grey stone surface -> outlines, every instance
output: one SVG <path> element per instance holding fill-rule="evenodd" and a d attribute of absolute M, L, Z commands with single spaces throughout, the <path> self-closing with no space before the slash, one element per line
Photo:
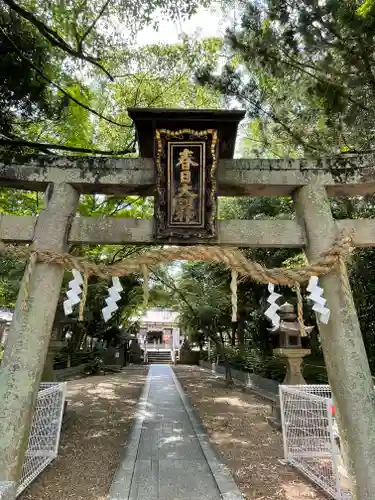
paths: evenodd
<path fill-rule="evenodd" d="M 336 409 L 336 416 L 339 428 L 340 443 L 345 465 L 354 483 L 353 500 L 375 500 L 375 401 L 373 383 L 364 343 L 345 265 L 343 262 L 329 273 L 321 277 L 319 285 L 323 288 L 327 306 L 331 312 L 329 322 L 325 324 L 318 322 L 321 343 L 323 350 L 327 373 Z M 325 189 L 321 186 L 313 183 L 296 191 L 294 198 L 297 218 L 304 221 L 309 243 L 306 254 L 310 262 L 316 261 L 322 253 L 331 247 L 337 236 L 329 199 Z"/>
<path fill-rule="evenodd" d="M 130 494 L 129 496 L 129 500 L 147 499 L 155 499 L 159 498 L 159 460 L 144 460 L 138 459 L 135 467 L 134 476 L 137 480 L 132 481 Z"/>
<path fill-rule="evenodd" d="M 218 225 L 218 238 L 204 243 L 209 244 L 241 247 L 267 248 L 274 247 L 302 248 L 306 246 L 306 239 L 303 227 L 296 220 L 219 220 Z M 129 219 L 110 217 L 80 217 L 73 219 L 68 239 L 70 244 L 121 244 L 128 243 L 141 245 L 154 242 L 153 235 L 153 220 Z M 0 240 L 5 242 L 24 243 L 32 243 L 37 217 L 0 214 Z M 375 219 L 345 219 L 334 221 L 338 233 L 351 234 L 353 247 L 373 247 L 375 240 Z M 201 243 L 194 240 L 190 240 L 190 244 Z"/>
<path fill-rule="evenodd" d="M 35 402 L 42 370 L 46 359 L 64 272 L 64 268 L 60 265 L 43 263 L 38 261 L 31 268 L 27 267 L 21 284 L 0 370 L 0 395 L 1 407 L 0 430 L 0 480 L 17 482 L 20 478 L 28 441 L 33 406 Z M 51 250 L 61 253 L 68 251 L 67 234 L 79 201 L 79 193 L 68 184 L 50 185 L 46 193 L 47 207 L 40 212 L 35 230 L 33 249 L 42 250 Z M 24 295 L 27 282 L 28 296 Z M 22 306 L 26 299 L 26 307 Z"/>
<path fill-rule="evenodd" d="M 180 459 L 172 460 L 163 460 L 159 461 L 159 498 L 167 500 L 217 500 L 221 498 L 219 490 L 205 458 L 198 459 L 193 461 Z"/>
<path fill-rule="evenodd" d="M 373 194 L 375 189 L 373 181 L 374 169 L 374 154 L 348 155 L 314 160 L 308 159 L 238 159 L 219 160 L 218 171 L 218 187 L 220 196 L 246 195 L 255 196 L 290 196 L 294 190 L 311 182 L 326 187 L 330 196 Z M 84 156 L 79 157 L 75 156 L 70 157 L 46 155 L 16 155 L 12 156 L 0 157 L 0 179 L 1 185 L 39 191 L 44 191 L 49 183 L 68 183 L 83 193 L 123 194 L 153 195 L 155 186 L 155 168 L 152 159 L 138 158 L 104 158 Z"/>
<path fill-rule="evenodd" d="M 117 471 L 108 496 L 108 500 L 218 500 L 224 498 L 238 500 L 242 498 L 232 478 L 211 446 L 204 429 L 188 402 L 171 368 L 167 365 L 154 365 L 150 369 L 146 385 L 143 392 L 129 443 L 125 451 L 123 459 Z"/>
<path fill-rule="evenodd" d="M 15 500 L 16 494 L 16 482 L 5 481 L 4 482 L 0 482 L 0 500 Z"/>

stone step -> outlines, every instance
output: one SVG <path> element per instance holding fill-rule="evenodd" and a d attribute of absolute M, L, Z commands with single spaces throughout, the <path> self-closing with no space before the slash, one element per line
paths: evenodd
<path fill-rule="evenodd" d="M 148 354 L 148 356 L 157 357 L 170 357 L 171 355 L 171 353 L 167 351 L 149 351 Z"/>
<path fill-rule="evenodd" d="M 171 363 L 171 353 L 167 351 L 149 351 L 148 354 L 148 363 L 151 364 L 167 364 Z"/>
<path fill-rule="evenodd" d="M 158 354 L 152 353 L 148 353 L 148 357 L 157 358 L 170 358 L 171 356 L 171 354 L 169 353 L 162 353 Z"/>
<path fill-rule="evenodd" d="M 153 360 L 170 361 L 171 359 L 170 355 L 169 357 L 148 357 L 149 362 L 151 360 Z"/>

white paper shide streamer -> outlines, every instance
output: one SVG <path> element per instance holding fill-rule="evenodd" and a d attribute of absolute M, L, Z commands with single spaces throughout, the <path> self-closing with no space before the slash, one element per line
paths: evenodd
<path fill-rule="evenodd" d="M 321 323 L 327 324 L 329 320 L 330 316 L 330 310 L 326 307 L 326 300 L 323 296 L 324 290 L 319 287 L 319 278 L 316 276 L 311 276 L 309 282 L 307 289 L 310 293 L 306 298 L 310 300 L 315 303 L 312 308 L 318 315 L 318 317 Z"/>
<path fill-rule="evenodd" d="M 279 311 L 280 306 L 276 304 L 277 299 L 281 297 L 281 295 L 276 293 L 275 293 L 274 289 L 275 285 L 269 282 L 268 286 L 268 290 L 270 294 L 270 295 L 267 300 L 267 301 L 270 305 L 270 307 L 266 310 L 264 314 L 270 319 L 274 327 L 275 326 L 279 326 L 280 324 L 280 317 L 277 313 L 278 309 Z"/>
<path fill-rule="evenodd" d="M 73 306 L 80 303 L 81 300 L 80 295 L 82 292 L 81 286 L 83 285 L 83 279 L 81 274 L 77 269 L 72 269 L 73 279 L 69 283 L 69 288 L 66 294 L 68 298 L 63 302 L 64 311 L 66 316 L 67 316 L 73 313 Z"/>
<path fill-rule="evenodd" d="M 123 289 L 120 282 L 119 277 L 112 277 L 112 286 L 108 290 L 109 295 L 105 300 L 107 305 L 102 309 L 102 313 L 105 323 L 110 319 L 112 315 L 118 308 L 117 302 L 121 299 L 120 293 Z"/>

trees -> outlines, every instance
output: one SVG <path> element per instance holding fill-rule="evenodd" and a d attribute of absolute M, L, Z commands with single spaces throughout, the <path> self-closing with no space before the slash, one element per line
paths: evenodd
<path fill-rule="evenodd" d="M 8 11 L 0 4 L 0 135 L 14 139 L 19 124 L 32 122 L 36 120 L 41 120 L 45 117 L 52 117 L 57 110 L 54 97 L 51 93 L 46 81 L 40 78 L 32 66 L 35 65 L 41 68 L 46 72 L 50 71 L 49 54 L 49 48 L 47 42 L 24 21 L 12 11 Z M 24 60 L 20 52 L 30 60 L 31 65 L 25 65 Z"/>
<path fill-rule="evenodd" d="M 183 20 L 191 16 L 200 5 L 208 5 L 207 1 L 188 0 L 182 3 L 177 3 L 170 0 L 156 0 L 151 2 L 147 0 L 141 0 L 135 5 L 122 0 L 94 0 L 90 2 L 83 0 L 50 0 L 47 4 L 42 0 L 2 0 L 6 5 L 14 12 L 27 21 L 47 40 L 57 53 L 61 53 L 67 59 L 80 61 L 84 64 L 88 64 L 88 70 L 100 71 L 104 78 L 114 79 L 107 67 L 115 57 L 116 49 L 134 44 L 134 38 L 145 25 L 153 24 L 157 28 L 157 21 L 153 17 L 156 11 L 172 20 L 178 19 Z"/>
<path fill-rule="evenodd" d="M 198 87 L 190 77 L 199 57 L 210 67 L 214 68 L 221 49 L 221 41 L 214 39 L 200 41 L 186 39 L 175 45 L 136 45 L 134 41 L 144 23 L 153 23 L 152 14 L 158 10 L 172 18 L 183 18 L 191 15 L 199 5 L 206 5 L 205 1 L 189 0 L 182 5 L 169 0 L 141 1 L 135 6 L 123 1 L 52 0 L 48 2 L 36 0 L 4 0 L 0 9 L 0 48 L 7 57 L 1 58 L 0 95 L 0 147 L 4 154 L 12 154 L 16 148 L 26 152 L 115 155 L 122 156 L 135 153 L 135 136 L 133 127 L 125 109 L 130 106 L 191 107 L 220 107 L 221 96 L 218 92 Z M 78 213 L 85 216 L 120 217 L 150 217 L 153 209 L 150 199 L 129 196 L 123 197 L 81 196 Z M 0 212 L 14 215 L 38 215 L 44 204 L 43 194 L 0 188 Z M 2 305 L 14 306 L 24 265 L 2 257 L 0 272 L 0 298 Z M 105 328 L 100 315 L 106 293 L 106 284 L 92 278 L 89 283 L 89 292 L 85 315 L 85 329 L 97 333 Z M 77 246 L 69 250 L 74 254 L 96 260 L 112 262 L 144 249 L 130 246 L 101 246 L 91 247 Z M 138 277 L 124 279 L 124 292 L 118 313 L 110 323 L 125 323 L 142 302 Z M 70 277 L 67 272 L 64 287 Z M 79 336 L 85 334 L 80 328 Z"/>
<path fill-rule="evenodd" d="M 216 65 L 221 50 L 221 41 L 214 39 L 208 39 L 202 41 L 192 42 L 187 40 L 175 45 L 149 45 L 139 48 L 122 52 L 122 61 L 118 63 L 115 81 L 107 85 L 101 95 L 101 100 L 106 102 L 106 108 L 111 115 L 115 109 L 117 120 L 126 123 L 130 123 L 127 113 L 127 107 L 208 108 L 219 108 L 222 100 L 220 93 L 216 91 L 197 86 L 191 77 L 198 60 L 204 60 L 207 65 L 212 68 Z M 134 133 L 132 129 L 119 132 L 112 124 L 102 120 L 97 125 L 97 139 L 102 147 L 106 149 L 120 150 L 130 143 L 134 142 Z"/>
<path fill-rule="evenodd" d="M 232 330 L 231 317 L 231 304 L 228 284 L 222 275 L 227 272 L 215 265 L 210 265 L 200 262 L 186 262 L 182 267 L 182 272 L 176 283 L 176 290 L 179 296 L 180 323 L 182 330 L 188 334 L 192 340 L 202 344 L 206 339 L 210 339 L 214 344 L 221 358 L 224 362 L 226 375 L 226 383 L 233 384 L 228 357 L 226 353 L 226 340 L 231 338 L 236 333 Z"/>
<path fill-rule="evenodd" d="M 205 0 L 189 0 L 181 4 L 165 0 L 139 2 L 134 6 L 123 0 L 95 0 L 89 3 L 85 0 L 53 0 L 46 2 L 35 0 L 4 0 L 0 18 L 0 42 L 8 57 L 2 60 L 4 69 L 3 94 L 9 102 L 8 109 L 17 101 L 19 109 L 12 118 L 14 131 L 10 134 L 3 126 L 0 146 L 29 147 L 38 151 L 71 151 L 77 154 L 127 154 L 135 152 L 134 130 L 126 112 L 126 106 L 174 106 L 178 105 L 207 106 L 214 93 L 196 87 L 189 76 L 197 53 L 211 66 L 209 59 L 216 58 L 218 50 L 216 41 L 197 43 L 185 42 L 176 47 L 137 47 L 135 43 L 139 31 L 147 24 L 155 23 L 153 16 L 156 12 L 167 15 L 171 19 L 183 19 L 193 14 L 199 5 L 210 3 Z M 29 96 L 34 107 L 25 118 L 20 111 L 22 101 L 26 109 Z M 13 95 L 13 87 L 19 90 L 18 95 Z M 17 75 L 21 68 L 25 74 Z M 112 149 L 104 149 L 108 143 Z"/>
<path fill-rule="evenodd" d="M 201 262 L 179 262 L 168 265 L 159 265 L 152 269 L 151 279 L 154 284 L 151 293 L 153 304 L 164 307 L 172 307 L 179 311 L 179 320 L 181 331 L 193 341 L 198 343 L 202 347 L 209 338 L 213 342 L 226 368 L 226 380 L 229 385 L 233 384 L 226 347 L 227 339 L 231 340 L 234 333 L 231 318 L 231 305 L 228 279 L 228 271 L 216 265 L 211 265 Z"/>
<path fill-rule="evenodd" d="M 374 41 L 375 3 L 371 1 L 349 1 L 329 0 L 321 2 L 268 0 L 261 2 L 249 1 L 242 17 L 241 27 L 228 31 L 226 39 L 228 61 L 219 77 L 202 66 L 197 73 L 199 81 L 221 91 L 225 97 L 236 98 L 247 110 L 249 119 L 246 138 L 240 150 L 247 156 L 282 157 L 320 156 L 324 154 L 345 154 L 349 152 L 363 152 L 374 149 L 373 114 L 375 61 L 372 48 Z M 372 250 L 363 250 L 355 253 L 350 265 L 351 281 L 368 352 L 373 369 L 373 339 L 375 334 L 368 290 L 372 290 Z M 226 201 L 225 210 L 232 215 L 248 218 L 266 216 L 277 217 L 293 217 L 292 200 L 273 200 L 259 199 L 257 203 L 252 200 Z M 373 197 L 330 200 L 335 218 L 368 216 L 374 213 Z M 258 250 L 252 253 L 258 261 L 280 265 L 287 256 L 281 251 Z"/>
<path fill-rule="evenodd" d="M 298 154 L 298 156 L 325 153 L 338 153 L 350 150 L 361 151 L 373 148 L 373 114 L 375 61 L 373 52 L 375 17 L 375 4 L 371 1 L 328 0 L 324 2 L 268 0 L 264 2 L 249 1 L 243 16 L 240 28 L 228 32 L 226 40 L 229 53 L 232 57 L 219 78 L 212 77 L 204 69 L 200 74 L 202 81 L 209 81 L 226 95 L 233 96 L 245 105 L 251 120 L 249 131 L 249 150 L 258 154 L 273 152 L 277 156 Z"/>

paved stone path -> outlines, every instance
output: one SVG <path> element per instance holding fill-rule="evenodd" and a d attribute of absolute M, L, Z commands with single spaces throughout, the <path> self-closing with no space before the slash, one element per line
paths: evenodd
<path fill-rule="evenodd" d="M 150 369 L 129 443 L 124 451 L 124 457 L 116 473 L 109 495 L 109 500 L 238 500 L 242 498 L 234 482 L 210 444 L 207 435 L 189 403 L 172 369 L 167 365 L 153 365 Z"/>

